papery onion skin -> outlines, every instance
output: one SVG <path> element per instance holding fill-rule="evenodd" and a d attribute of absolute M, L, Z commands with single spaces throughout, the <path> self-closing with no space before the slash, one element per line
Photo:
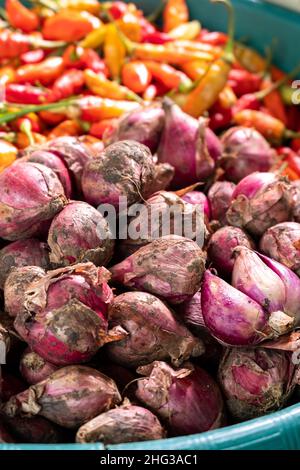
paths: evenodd
<path fill-rule="evenodd" d="M 208 246 L 208 255 L 210 260 L 213 264 L 214 268 L 218 270 L 219 273 L 229 276 L 232 272 L 234 264 L 234 249 L 238 246 L 244 246 L 248 248 L 254 248 L 254 243 L 246 233 L 241 229 L 237 227 L 225 226 L 216 231 L 210 238 Z"/>
<path fill-rule="evenodd" d="M 233 127 L 224 133 L 221 140 L 223 145 L 223 151 L 221 161 L 221 166 L 225 172 L 225 179 L 237 183 L 250 174 L 257 171 L 264 172 L 269 171 L 274 164 L 276 154 L 267 141 L 259 132 L 254 129 L 239 126 L 237 127 Z"/>
<path fill-rule="evenodd" d="M 51 219 L 66 205 L 67 201 L 62 185 L 55 173 L 49 168 L 41 164 L 28 162 L 23 162 L 12 165 L 4 170 L 0 175 L 0 237 L 12 241 L 31 237 L 40 233 L 42 223 Z"/>
<path fill-rule="evenodd" d="M 269 257 L 281 263 L 300 275 L 300 224 L 293 222 L 286 222 L 284 223 L 278 224 L 271 227 L 265 232 L 260 242 L 260 250 Z"/>
<path fill-rule="evenodd" d="M 224 417 L 223 400 L 218 386 L 210 376 L 202 369 L 196 366 L 186 363 L 182 368 L 174 370 L 167 363 L 157 361 L 152 364 L 138 368 L 138 373 L 148 377 L 138 380 L 136 395 L 139 400 L 159 416 L 166 425 L 172 435 L 182 435 L 193 434 L 215 429 L 221 427 L 224 423 Z"/>
<path fill-rule="evenodd" d="M 155 167 L 152 155 L 149 149 L 143 145 L 133 141 L 128 140 L 115 143 L 107 147 L 98 157 L 91 160 L 86 164 L 82 177 L 82 188 L 86 202 L 94 206 L 107 203 L 119 208 L 120 197 L 127 197 L 127 205 L 130 205 L 141 200 L 144 196 L 148 194 L 153 183 L 155 172 Z"/>
<path fill-rule="evenodd" d="M 110 378 L 91 368 L 83 366 L 67 366 L 55 372 L 45 380 L 34 385 L 25 391 L 11 398 L 7 403 L 2 406 L 2 412 L 9 417 L 20 416 L 29 417 L 38 415 L 42 416 L 59 425 L 66 428 L 75 429 L 102 412 L 107 410 L 119 403 L 121 399 L 119 392 L 114 382 Z"/>
<path fill-rule="evenodd" d="M 206 326 L 215 338 L 224 344 L 235 346 L 256 345 L 266 338 L 265 332 L 268 325 L 268 316 L 261 306 L 250 298 L 207 270 L 204 275 L 203 282 L 201 289 L 201 301 L 203 318 Z"/>
<path fill-rule="evenodd" d="M 109 319 L 110 325 L 115 326 L 120 325 L 124 330 L 128 332 L 128 336 L 122 340 L 107 345 L 106 349 L 109 357 L 112 361 L 128 367 L 135 367 L 147 364 L 156 360 L 170 360 L 173 364 L 177 366 L 192 356 L 197 356 L 204 352 L 204 347 L 202 342 L 194 337 L 183 324 L 181 324 L 170 309 L 160 300 L 151 294 L 143 292 L 127 292 L 116 297 L 109 310 Z"/>
<path fill-rule="evenodd" d="M 221 181 L 213 184 L 209 190 L 208 195 L 208 199 L 210 204 L 211 212 L 211 216 L 212 220 L 216 220 L 222 225 L 227 225 L 226 213 L 230 205 L 232 198 L 233 193 L 236 187 L 234 183 L 226 181 Z"/>
<path fill-rule="evenodd" d="M 15 267 L 30 266 L 37 266 L 45 270 L 50 269 L 49 250 L 47 244 L 39 241 L 40 240 L 28 238 L 29 239 L 12 242 L 0 250 L 0 288 L 4 288 L 5 281 L 11 269 Z"/>
<path fill-rule="evenodd" d="M 135 290 L 143 290 L 153 294 L 173 304 L 181 303 L 190 298 L 199 290 L 201 280 L 205 267 L 206 255 L 195 242 L 186 238 L 173 235 L 169 235 L 158 239 L 140 249 L 120 263 L 114 266 L 110 269 L 113 281 L 120 283 Z"/>
<path fill-rule="evenodd" d="M 95 442 L 101 442 L 106 445 L 123 443 L 163 439 L 166 434 L 158 419 L 153 413 L 146 409 L 135 405 L 127 404 L 101 414 L 82 426 L 77 432 L 76 437 L 76 442 L 82 443 Z"/>
<path fill-rule="evenodd" d="M 75 263 L 92 261 L 96 266 L 106 266 L 112 257 L 114 246 L 114 240 L 108 224 L 104 217 L 95 208 L 84 202 L 80 201 L 71 201 L 53 220 L 49 230 L 48 239 L 48 243 L 51 250 L 50 259 L 54 265 L 65 266 Z"/>
<path fill-rule="evenodd" d="M 22 376 L 26 381 L 29 385 L 33 385 L 47 378 L 54 372 L 59 368 L 57 366 L 46 361 L 40 356 L 36 353 L 27 348 L 24 352 L 20 360 L 20 371 Z"/>
<path fill-rule="evenodd" d="M 147 196 L 149 195 L 150 196 L 155 193 L 159 191 L 167 190 L 169 187 L 173 179 L 175 174 L 175 170 L 173 166 L 167 163 L 159 163 L 155 165 L 154 172 L 154 178 L 151 187 L 149 187 Z"/>
<path fill-rule="evenodd" d="M 293 382 L 294 366 L 288 353 L 262 349 L 242 349 L 228 349 L 225 353 L 219 369 L 219 381 L 227 400 L 226 403 L 233 417 L 238 420 L 246 420 L 261 416 L 272 411 L 276 411 L 284 405 L 293 391 L 295 385 Z"/>

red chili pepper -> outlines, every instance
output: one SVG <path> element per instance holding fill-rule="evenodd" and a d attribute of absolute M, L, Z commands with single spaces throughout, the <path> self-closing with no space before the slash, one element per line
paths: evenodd
<path fill-rule="evenodd" d="M 148 86 L 143 95 L 143 99 L 146 101 L 153 101 L 156 97 L 158 93 L 157 86 L 153 83 Z"/>
<path fill-rule="evenodd" d="M 39 18 L 37 14 L 33 11 L 27 8 L 21 3 L 17 0 L 6 0 L 5 5 L 6 12 L 8 20 L 11 26 L 17 29 L 20 29 L 26 33 L 29 33 L 38 29 L 39 25 Z"/>
<path fill-rule="evenodd" d="M 164 44 L 169 42 L 173 40 L 167 33 L 162 32 L 158 31 L 154 31 L 154 32 L 143 34 L 142 38 L 142 42 L 146 43 L 159 44 Z"/>
<path fill-rule="evenodd" d="M 84 75 L 81 70 L 71 69 L 67 71 L 55 81 L 52 87 L 51 93 L 49 101 L 58 101 L 80 93 L 85 83 Z"/>
<path fill-rule="evenodd" d="M 257 110 L 259 110 L 261 106 L 261 102 L 260 101 L 255 94 L 256 93 L 249 93 L 240 97 L 236 103 L 233 108 L 233 114 L 235 114 L 246 109 Z"/>
<path fill-rule="evenodd" d="M 31 128 L 33 132 L 35 132 L 40 133 L 42 129 L 41 130 L 41 125 L 40 120 L 32 117 L 31 114 L 29 114 L 25 117 L 17 119 L 12 127 L 18 130 L 21 130 L 22 126 L 22 123 L 27 120 L 29 120 L 31 124 Z M 33 116 L 37 117 L 36 115 Z M 14 126 L 15 124 L 15 128 Z"/>
<path fill-rule="evenodd" d="M 18 68 L 16 74 L 16 78 L 19 83 L 29 83 L 33 84 L 38 82 L 46 86 L 55 81 L 62 73 L 64 69 L 64 65 L 62 57 L 53 57 L 55 56 L 47 58 L 43 61 L 37 64 L 30 64 L 24 65 Z"/>
<path fill-rule="evenodd" d="M 9 30 L 4 30 L 0 32 L 0 59 L 9 59 L 17 57 L 26 52 L 30 49 L 30 45 L 28 41 L 27 35 L 17 32 L 12 32 Z"/>
<path fill-rule="evenodd" d="M 142 17 L 139 20 L 142 32 L 142 37 L 153 34 L 155 34 L 157 31 L 153 24 L 149 22 L 146 18 Z"/>
<path fill-rule="evenodd" d="M 110 15 L 116 20 L 121 19 L 127 11 L 128 9 L 128 5 L 125 3 L 121 1 L 114 1 L 109 9 L 109 11 Z"/>
<path fill-rule="evenodd" d="M 262 78 L 260 75 L 254 74 L 247 71 L 243 70 L 232 69 L 229 74 L 229 80 L 228 84 L 229 84 L 238 98 L 245 94 L 254 93 L 260 89 Z"/>
<path fill-rule="evenodd" d="M 222 46 L 226 44 L 228 39 L 228 35 L 222 32 L 211 32 L 207 30 L 202 30 L 200 34 L 198 39 L 202 42 L 212 45 L 217 46 Z"/>
<path fill-rule="evenodd" d="M 89 131 L 89 134 L 100 139 L 102 139 L 105 133 L 112 131 L 117 121 L 117 119 L 105 119 L 98 122 L 92 124 Z"/>
<path fill-rule="evenodd" d="M 298 154 L 290 148 L 288 147 L 280 147 L 277 151 L 279 155 L 283 156 L 289 168 L 290 168 L 299 175 L 299 179 L 300 177 L 300 155 L 296 155 Z"/>
<path fill-rule="evenodd" d="M 23 65 L 28 64 L 35 64 L 41 62 L 45 57 L 45 53 L 43 49 L 38 49 L 30 51 L 24 53 L 20 56 L 20 60 Z"/>
<path fill-rule="evenodd" d="M 74 69 L 90 69 L 96 73 L 103 73 L 107 78 L 109 74 L 108 68 L 105 63 L 93 49 L 85 49 L 79 46 L 75 46 L 71 45 L 65 51 L 63 55 L 63 60 L 66 67 L 70 67 Z"/>
<path fill-rule="evenodd" d="M 232 121 L 233 115 L 233 113 L 232 108 L 223 108 L 218 102 L 211 108 L 210 113 L 209 127 L 213 130 L 220 130 L 225 128 L 229 126 Z"/>
<path fill-rule="evenodd" d="M 6 100 L 11 103 L 30 104 L 41 104 L 48 99 L 48 92 L 38 87 L 33 86 L 29 85 L 17 84 L 6 84 L 5 94 Z"/>

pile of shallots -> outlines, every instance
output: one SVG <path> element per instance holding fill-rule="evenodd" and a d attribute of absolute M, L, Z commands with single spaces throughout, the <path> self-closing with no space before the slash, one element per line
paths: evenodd
<path fill-rule="evenodd" d="M 295 400 L 295 388 L 299 384 L 300 308 L 300 188 L 276 173 L 276 153 L 257 131 L 240 127 L 232 128 L 219 138 L 209 128 L 205 119 L 197 120 L 183 113 L 177 105 L 166 98 L 162 103 L 139 109 L 122 118 L 105 138 L 103 148 L 95 147 L 73 137 L 61 137 L 42 145 L 26 149 L 15 163 L 0 174 L 0 358 L 2 363 L 0 381 L 0 442 L 54 443 L 75 442 L 100 442 L 107 444 L 152 440 L 204 432 L 275 411 Z M 125 237 L 120 235 L 122 216 L 115 224 L 98 207 L 113 207 L 118 215 L 120 197 L 128 201 L 131 226 L 147 228 L 136 237 L 130 230 Z M 190 219 L 195 230 L 190 238 L 178 234 L 174 212 L 168 234 L 164 232 L 163 219 L 174 207 Z M 144 211 L 133 211 L 138 202 Z"/>

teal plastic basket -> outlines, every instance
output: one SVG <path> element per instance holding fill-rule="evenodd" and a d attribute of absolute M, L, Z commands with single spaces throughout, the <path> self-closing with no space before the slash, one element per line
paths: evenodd
<path fill-rule="evenodd" d="M 144 442 L 107 446 L 106 449 L 113 450 L 300 450 L 300 404 L 260 418 L 224 428 L 200 434 L 157 441 Z M 275 38 L 278 45 L 274 51 L 274 62 L 289 72 L 300 60 L 300 55 L 296 47 L 300 37 L 300 15 L 296 13 L 268 4 L 259 0 L 232 0 L 236 7 L 237 29 L 237 37 L 245 40 L 264 54 L 266 46 L 270 46 Z M 206 28 L 225 31 L 227 22 L 226 14 L 221 6 L 211 4 L 209 0 L 189 0 L 189 4 L 192 17 L 200 20 Z M 104 446 L 100 444 L 62 444 L 58 445 L 28 444 L 0 444 L 0 450 L 104 450 Z M 159 0 L 135 0 L 146 12 L 151 12 L 158 4 Z M 5 2 L 0 1 L 0 5 Z"/>

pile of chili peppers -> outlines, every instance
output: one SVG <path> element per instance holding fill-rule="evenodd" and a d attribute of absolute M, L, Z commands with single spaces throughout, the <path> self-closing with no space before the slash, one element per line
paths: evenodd
<path fill-rule="evenodd" d="M 211 128 L 218 134 L 233 125 L 249 126 L 256 129 L 270 141 L 278 151 L 280 169 L 293 180 L 300 179 L 300 107 L 293 103 L 292 79 L 299 70 L 287 75 L 272 65 L 269 60 L 243 44 L 234 41 L 234 13 L 229 0 L 211 0 L 225 5 L 229 11 L 228 34 L 204 29 L 198 20 L 190 20 L 186 0 L 173 0 L 163 1 L 160 8 L 148 18 L 133 4 L 120 1 L 100 3 L 96 0 L 40 0 L 32 2 L 32 10 L 17 0 L 6 0 L 0 24 L 0 171 L 13 162 L 19 149 L 63 135 L 84 136 L 86 142 L 92 144 L 101 140 L 105 131 L 113 126 L 116 119 L 124 113 L 168 95 L 188 113 L 196 117 L 207 116 Z M 162 28 L 158 28 L 154 23 L 162 16 Z"/>

